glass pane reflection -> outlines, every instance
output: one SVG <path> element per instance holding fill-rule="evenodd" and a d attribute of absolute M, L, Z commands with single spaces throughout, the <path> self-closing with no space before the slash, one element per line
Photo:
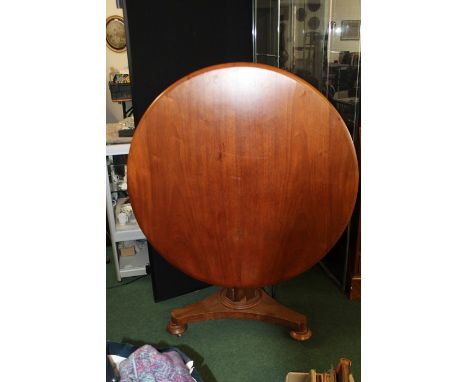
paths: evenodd
<path fill-rule="evenodd" d="M 255 0 L 254 5 L 254 44 L 256 61 L 285 69 L 301 77 L 318 89 L 326 96 L 339 112 L 353 136 L 360 123 L 360 0 L 278 0 Z"/>

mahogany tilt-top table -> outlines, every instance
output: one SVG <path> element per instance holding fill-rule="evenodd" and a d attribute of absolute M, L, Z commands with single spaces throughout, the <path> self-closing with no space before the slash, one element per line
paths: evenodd
<path fill-rule="evenodd" d="M 324 96 L 309 84 L 291 73 L 269 66 L 250 63 L 233 63 L 213 66 L 197 71 L 179 80 L 158 96 L 143 116 L 134 135 L 128 159 L 128 188 L 134 212 L 141 228 L 151 244 L 165 259 L 190 276 L 205 282 L 224 287 L 217 293 L 197 303 L 173 310 L 168 328 L 170 333 L 181 335 L 190 322 L 224 318 L 253 319 L 288 326 L 292 337 L 298 340 L 306 340 L 311 336 L 306 317 L 276 302 L 261 288 L 296 276 L 316 264 L 331 248 L 343 232 L 352 214 L 358 188 L 358 165 L 352 140 L 342 119 Z"/>

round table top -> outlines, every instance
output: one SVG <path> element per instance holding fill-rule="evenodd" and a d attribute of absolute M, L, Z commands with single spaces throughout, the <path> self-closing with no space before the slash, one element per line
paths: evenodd
<path fill-rule="evenodd" d="M 343 232 L 352 214 L 358 188 L 358 165 L 352 140 L 342 119 L 325 97 L 308 83 L 293 74 L 270 66 L 248 63 L 235 63 L 212 66 L 193 73 L 179 80 L 159 95 L 145 113 L 134 134 L 128 160 L 128 188 L 134 212 L 140 226 L 152 246 L 172 264 L 190 276 L 208 283 L 228 287 L 256 287 L 271 285 L 299 274 L 316 264 L 331 248 Z"/>

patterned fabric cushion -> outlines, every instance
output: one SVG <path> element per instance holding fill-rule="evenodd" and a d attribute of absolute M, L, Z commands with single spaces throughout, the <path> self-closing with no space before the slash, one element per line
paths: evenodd
<path fill-rule="evenodd" d="M 180 356 L 176 351 L 171 351 L 163 353 L 158 352 L 155 348 L 149 345 L 144 345 L 131 354 L 128 358 L 120 363 L 120 370 L 121 382 L 193 382 L 194 380 L 190 375 L 189 371 Z"/>

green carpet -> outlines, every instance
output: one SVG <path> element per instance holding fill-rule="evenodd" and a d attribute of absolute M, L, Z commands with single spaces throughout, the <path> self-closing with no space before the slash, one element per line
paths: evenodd
<path fill-rule="evenodd" d="M 158 303 L 153 302 L 150 275 L 123 286 L 107 289 L 107 340 L 137 344 L 150 344 L 157 347 L 176 346 L 195 361 L 195 365 L 205 382 L 247 382 L 254 381 L 283 382 L 288 371 L 301 371 L 306 372 L 312 368 L 323 371 L 335 365 L 340 357 L 344 356 L 352 360 L 352 373 L 356 381 L 360 381 L 360 301 L 349 301 L 317 265 L 305 273 L 289 281 L 279 284 L 276 290 L 276 299 L 285 305 L 306 315 L 313 335 L 310 340 L 303 342 L 294 341 L 289 336 L 287 328 L 255 321 L 231 320 L 218 320 L 189 324 L 188 329 L 180 338 L 169 334 L 165 329 L 169 319 L 171 309 L 195 302 L 214 292 L 218 288 L 212 287 Z M 119 284 L 115 279 L 114 266 L 111 261 L 107 266 L 107 287 Z M 125 278 L 122 283 L 126 283 L 135 278 Z M 110 246 L 106 254 L 112 258 Z"/>

